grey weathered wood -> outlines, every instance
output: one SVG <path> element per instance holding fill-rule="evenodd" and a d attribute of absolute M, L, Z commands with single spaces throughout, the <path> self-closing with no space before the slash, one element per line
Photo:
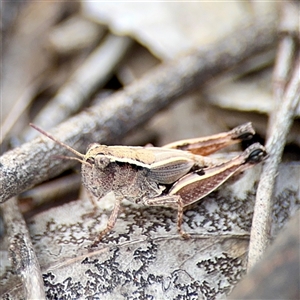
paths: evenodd
<path fill-rule="evenodd" d="M 38 114 L 33 121 L 37 125 L 47 130 L 55 126 L 68 118 L 82 108 L 89 98 L 91 94 L 95 92 L 97 88 L 102 87 L 109 79 L 116 67 L 120 62 L 133 42 L 130 38 L 117 36 L 110 34 L 106 38 L 90 55 L 82 65 L 78 68 L 67 82 L 59 90 L 56 95 Z M 37 136 L 36 132 L 29 130 L 24 132 L 24 136 L 27 141 Z"/>
<path fill-rule="evenodd" d="M 276 39 L 274 20 L 265 17 L 253 23 L 248 24 L 224 39 L 205 48 L 201 48 L 168 64 L 161 65 L 136 82 L 126 87 L 121 91 L 114 94 L 101 103 L 73 117 L 57 127 L 52 133 L 63 142 L 68 144 L 83 153 L 90 142 L 110 143 L 118 143 L 119 138 L 132 129 L 149 119 L 157 112 L 172 102 L 180 96 L 202 85 L 210 79 L 240 63 L 247 58 L 273 46 Z M 66 151 L 46 138 L 41 137 L 5 154 L 0 158 L 0 183 L 1 189 L 0 202 L 3 202 L 15 195 L 47 179 L 57 175 L 71 166 L 73 162 L 67 161 L 63 163 L 60 159 L 54 159 L 54 155 L 67 155 Z"/>
<path fill-rule="evenodd" d="M 300 254 L 299 256 L 300 238 L 299 228 L 300 222 L 300 212 L 299 209 L 289 221 L 271 246 L 264 255 L 260 263 L 255 265 L 255 266 L 244 279 L 240 282 L 229 296 L 228 299 L 246 299 L 250 300 L 255 299 L 300 299 L 300 292 L 299 288 L 300 276 Z"/>
<path fill-rule="evenodd" d="M 285 144 L 287 135 L 293 122 L 294 114 L 300 100 L 300 79 L 299 75 L 300 67 L 300 56 L 295 65 L 293 76 L 286 90 L 281 103 L 279 106 L 270 130 L 270 136 L 266 143 L 266 147 L 269 157 L 266 161 L 263 168 L 260 181 L 258 187 L 254 214 L 253 219 L 249 250 L 249 254 L 248 269 L 251 269 L 257 262 L 260 259 L 270 242 L 270 230 L 272 207 L 273 201 L 274 185 L 278 174 L 278 170 Z"/>
<path fill-rule="evenodd" d="M 280 4 L 281 6 L 281 14 L 279 26 L 280 37 L 277 51 L 277 55 L 275 64 L 273 72 L 273 93 L 274 103 L 277 107 L 273 109 L 270 115 L 269 119 L 269 123 L 268 130 L 270 131 L 279 107 L 282 101 L 283 97 L 287 84 L 289 81 L 290 74 L 293 67 L 294 61 L 297 51 L 297 45 L 299 42 L 300 35 L 299 28 L 299 20 L 300 8 L 299 4 L 294 1 L 285 1 Z"/>
<path fill-rule="evenodd" d="M 7 234 L 9 246 L 9 252 L 15 272 L 20 276 L 23 283 L 24 296 L 28 299 L 38 299 L 42 300 L 45 299 L 44 284 L 40 267 L 37 257 L 32 244 L 30 236 L 28 232 L 27 226 L 18 208 L 16 199 L 14 198 L 3 204 L 2 208 Z"/>
<path fill-rule="evenodd" d="M 278 175 L 278 169 L 286 142 L 287 137 L 300 102 L 300 79 L 299 75 L 300 69 L 300 57 L 296 50 L 296 44 L 299 43 L 300 34 L 298 25 L 299 21 L 300 5 L 293 1 L 287 1 L 282 3 L 282 13 L 279 27 L 282 37 L 278 48 L 277 57 L 273 75 L 273 86 L 274 108 L 269 117 L 266 147 L 270 156 L 264 165 L 260 181 L 258 186 L 255 209 L 253 219 L 249 250 L 248 270 L 250 270 L 259 260 L 270 243 L 270 229 L 274 189 L 275 182 Z"/>

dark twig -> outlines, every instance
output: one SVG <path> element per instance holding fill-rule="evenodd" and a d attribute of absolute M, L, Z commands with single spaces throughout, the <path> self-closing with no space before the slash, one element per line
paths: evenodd
<path fill-rule="evenodd" d="M 79 151 L 84 152 L 88 144 L 92 142 L 109 143 L 118 143 L 118 139 L 126 133 L 152 117 L 157 112 L 172 102 L 180 96 L 194 89 L 198 88 L 210 79 L 235 66 L 251 56 L 266 50 L 273 46 L 276 38 L 274 19 L 262 16 L 260 20 L 241 28 L 236 32 L 209 47 L 197 49 L 192 53 L 168 64 L 160 66 L 121 91 L 114 94 L 99 104 L 73 117 L 56 128 L 52 133 L 58 139 Z M 5 154 L 0 159 L 0 181 L 1 189 L 0 202 L 5 201 L 15 195 L 47 179 L 57 175 L 71 166 L 75 162 L 67 161 L 61 164 L 61 160 L 52 158 L 56 155 L 68 155 L 66 151 L 45 137 L 41 137 Z"/>
<path fill-rule="evenodd" d="M 22 279 L 26 299 L 45 299 L 44 285 L 40 268 L 27 228 L 26 224 L 18 208 L 17 202 L 15 198 L 14 198 L 4 203 L 2 207 L 3 213 L 9 245 L 9 251 L 12 262 L 16 272 Z"/>

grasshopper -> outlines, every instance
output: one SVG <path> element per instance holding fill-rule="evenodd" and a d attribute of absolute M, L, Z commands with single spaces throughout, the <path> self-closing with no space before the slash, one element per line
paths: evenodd
<path fill-rule="evenodd" d="M 251 138 L 255 133 L 250 122 L 235 128 L 230 131 L 206 137 L 179 141 L 162 147 L 152 147 L 108 146 L 95 143 L 89 146 L 85 155 L 59 141 L 53 136 L 34 125 L 29 124 L 38 131 L 75 154 L 78 157 L 65 157 L 76 160 L 82 163 L 82 182 L 86 189 L 99 200 L 111 191 L 115 196 L 115 204 L 112 212 L 108 220 L 106 228 L 100 233 L 93 245 L 97 244 L 115 225 L 122 201 L 124 199 L 149 206 L 163 206 L 177 209 L 177 230 L 184 239 L 190 236 L 182 229 L 183 213 L 183 208 L 198 201 L 216 189 L 232 176 L 264 160 L 267 156 L 265 148 L 258 143 L 253 144 L 238 156 L 226 161 L 222 161 L 206 156 L 222 148 Z"/>

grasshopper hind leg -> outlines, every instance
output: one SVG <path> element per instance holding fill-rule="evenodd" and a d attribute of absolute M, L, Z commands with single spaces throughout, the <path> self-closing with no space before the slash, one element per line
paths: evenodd
<path fill-rule="evenodd" d="M 179 197 L 178 199 L 178 203 L 177 220 L 177 229 L 179 234 L 185 239 L 189 239 L 190 237 L 191 236 L 182 229 L 183 215 L 183 205 L 181 197 Z"/>
<path fill-rule="evenodd" d="M 182 229 L 183 215 L 183 210 L 184 206 L 181 197 L 177 195 L 168 196 L 166 195 L 167 196 L 162 196 L 150 199 L 148 199 L 144 200 L 144 204 L 148 206 L 153 206 L 170 207 L 176 209 L 177 209 L 177 228 L 178 232 L 182 237 L 186 239 L 190 238 L 190 235 L 187 233 Z"/>

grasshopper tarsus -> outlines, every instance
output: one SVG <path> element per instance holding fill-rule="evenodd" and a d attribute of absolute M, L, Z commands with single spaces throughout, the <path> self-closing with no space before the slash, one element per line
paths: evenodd
<path fill-rule="evenodd" d="M 246 159 L 245 162 L 245 163 L 256 164 L 260 162 L 266 158 L 267 157 L 267 153 L 264 147 L 258 143 L 255 143 L 248 147 L 245 151 L 248 154 Z"/>
<path fill-rule="evenodd" d="M 191 238 L 191 235 L 185 232 L 186 231 L 181 231 L 180 234 L 183 239 L 187 240 Z"/>
<path fill-rule="evenodd" d="M 91 245 L 90 244 L 88 248 L 92 248 L 91 249 L 93 248 L 97 248 L 99 245 L 100 241 L 98 238 L 96 241 L 95 239 Z"/>

